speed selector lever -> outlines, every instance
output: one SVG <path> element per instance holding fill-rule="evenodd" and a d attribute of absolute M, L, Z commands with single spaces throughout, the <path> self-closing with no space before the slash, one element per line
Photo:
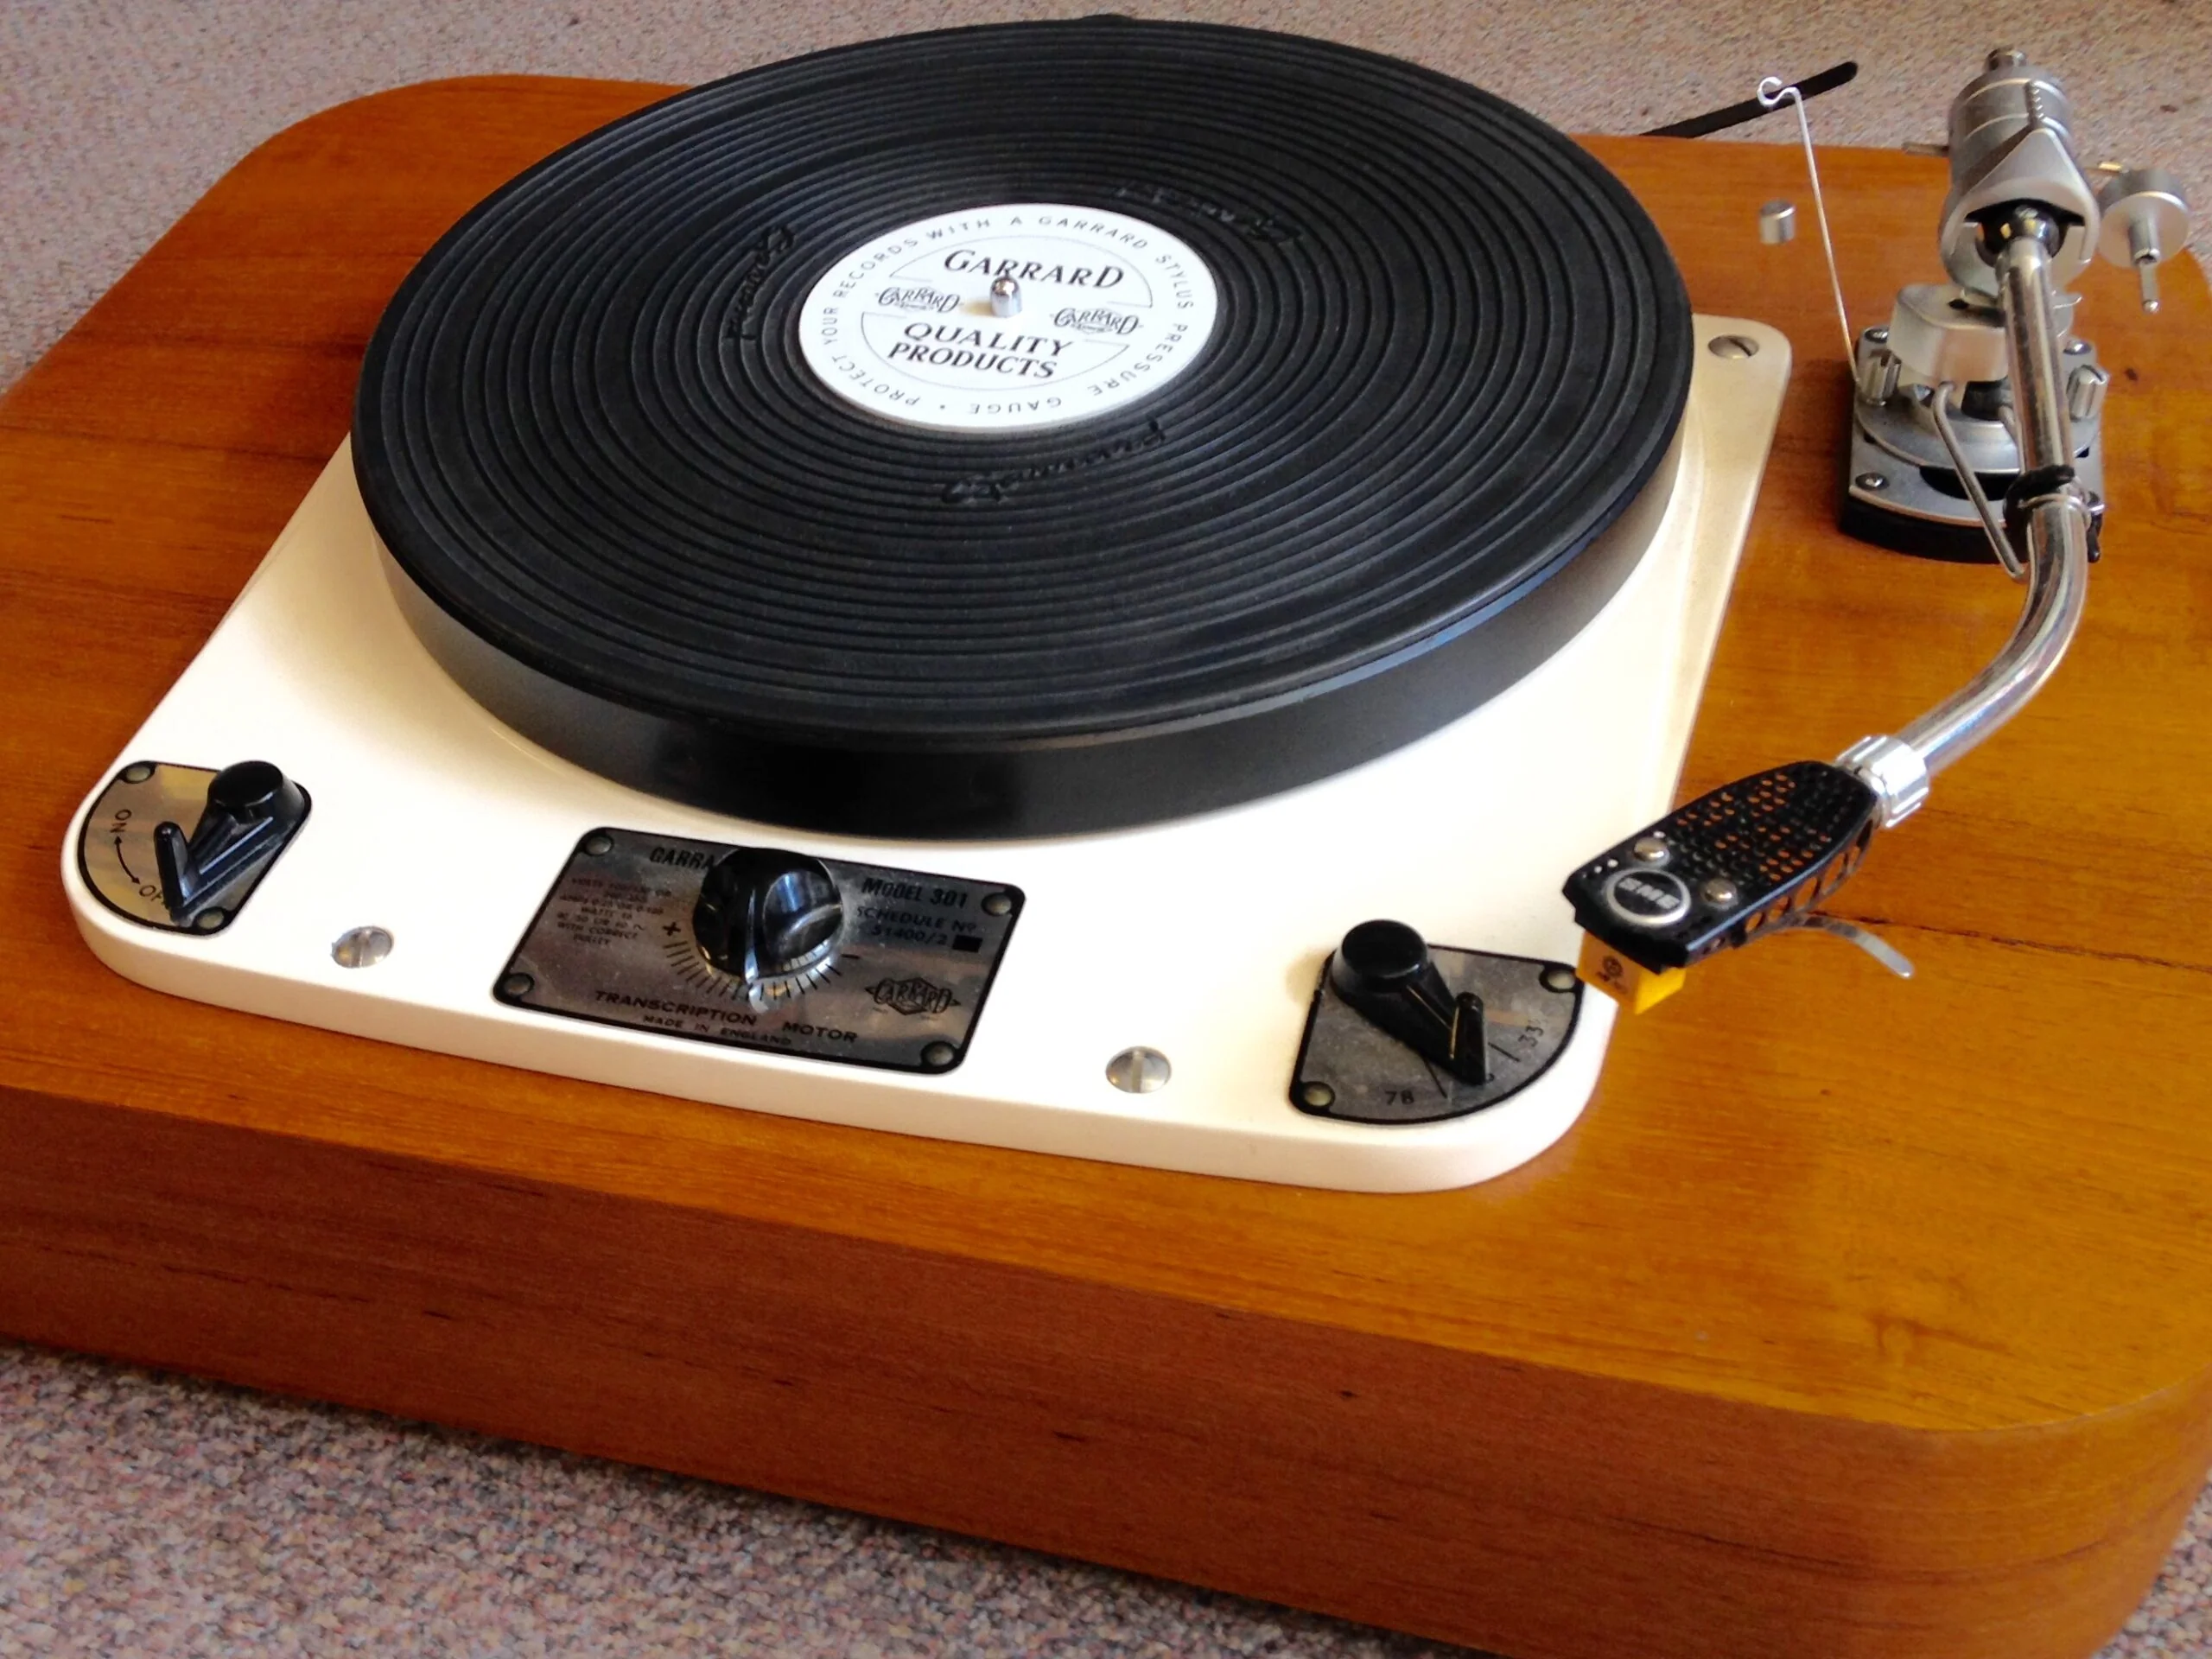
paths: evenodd
<path fill-rule="evenodd" d="M 1451 993 L 1420 933 L 1408 925 L 1390 920 L 1370 920 L 1355 926 L 1344 937 L 1328 967 L 1329 983 L 1342 1001 L 1370 1022 L 1463 1082 L 1479 1084 L 1490 1081 L 1484 1004 L 1473 993 Z"/>

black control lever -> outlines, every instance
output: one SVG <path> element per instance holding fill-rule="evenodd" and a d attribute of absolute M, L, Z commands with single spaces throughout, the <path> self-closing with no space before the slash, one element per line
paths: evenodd
<path fill-rule="evenodd" d="M 1327 968 L 1331 986 L 1348 1007 L 1460 1081 L 1480 1085 L 1490 1079 L 1484 1004 L 1471 992 L 1453 996 L 1432 959 L 1426 941 L 1414 928 L 1392 920 L 1371 920 L 1355 926 L 1346 934 Z"/>
<path fill-rule="evenodd" d="M 155 830 L 155 851 L 164 904 L 173 922 L 187 926 L 242 877 L 274 858 L 304 818 L 308 806 L 305 792 L 271 762 L 249 760 L 222 769 L 210 780 L 203 810 L 189 837 L 175 822 L 162 822 Z"/>
<path fill-rule="evenodd" d="M 1587 936 L 1579 969 L 1583 979 L 1640 1012 L 1678 988 L 1687 967 L 1719 950 L 1738 947 L 1764 931 L 1803 921 L 1815 906 L 1857 869 L 1874 832 L 1879 803 L 1874 790 L 1855 774 L 1827 763 L 1808 760 L 1773 768 L 1711 791 L 1608 849 L 1570 876 L 1563 890 Z"/>

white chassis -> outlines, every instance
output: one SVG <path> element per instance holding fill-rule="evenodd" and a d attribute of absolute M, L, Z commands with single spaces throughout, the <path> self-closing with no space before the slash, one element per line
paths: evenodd
<path fill-rule="evenodd" d="M 332 461 L 208 643 L 87 798 L 62 855 L 62 876 L 85 940 L 118 973 L 162 992 L 371 1038 L 711 1103 L 904 1133 L 1266 1181 L 1368 1191 L 1437 1190 L 1486 1179 L 1526 1161 L 1566 1133 L 1593 1089 L 1614 1014 L 1609 998 L 1587 993 L 1574 1035 L 1551 1070 L 1503 1104 L 1452 1122 L 1398 1128 L 1347 1125 L 1294 1110 L 1287 1090 L 1317 976 L 1345 928 L 1371 916 L 1406 920 L 1438 944 L 1572 962 L 1580 938 L 1559 887 L 1577 859 L 1658 816 L 1670 803 L 1789 372 L 1788 341 L 1762 324 L 1702 317 L 1673 498 L 1650 550 L 1603 611 L 1548 662 L 1503 693 L 1428 738 L 1326 780 L 1234 809 L 1111 834 L 1016 842 L 917 843 L 821 836 L 733 820 L 621 787 L 537 747 L 485 713 L 432 661 L 399 613 L 344 448 Z M 1019 886 L 1027 902 L 963 1064 L 943 1076 L 887 1072 L 624 1029 L 503 1006 L 491 989 L 581 835 L 603 825 L 774 846 Z M 198 938 L 125 920 L 89 893 L 77 867 L 77 829 L 114 770 L 138 759 L 214 767 L 247 758 L 273 760 L 311 791 L 312 816 L 227 931 Z M 1125 1094 L 1107 1081 L 1108 1059 L 1134 1044 L 1166 1054 L 1173 1076 L 1154 1093 Z M 397 943 L 381 963 L 349 969 L 333 959 L 334 941 L 364 925 L 385 928 Z M 1720 334 L 1755 342 L 1748 358 L 1709 351 Z"/>

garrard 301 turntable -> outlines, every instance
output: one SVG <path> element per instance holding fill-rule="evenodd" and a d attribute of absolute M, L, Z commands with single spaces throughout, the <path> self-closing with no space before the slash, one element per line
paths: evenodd
<path fill-rule="evenodd" d="M 1993 62 L 1955 108 L 1944 300 L 1909 291 L 1860 347 L 1859 442 L 1919 455 L 1904 512 L 1960 512 L 2031 585 L 2021 633 L 1983 679 L 1906 733 L 1761 775 L 1665 817 L 1789 372 L 1788 342 L 1756 321 L 1693 316 L 1669 252 L 1636 201 L 1583 150 L 1522 112 L 1446 77 L 1341 47 L 1240 29 L 1103 19 L 901 37 L 767 67 L 680 95 L 588 137 L 513 181 L 441 240 L 394 297 L 363 365 L 353 432 L 206 647 L 84 804 L 62 871 L 85 938 L 118 972 L 179 995 L 512 1065 L 845 1124 L 1274 1181 L 1406 1191 L 1476 1182 L 1533 1157 L 1573 1122 L 1595 1081 L 1617 1005 L 1656 1001 L 1700 957 L 1783 926 L 1831 924 L 1811 908 L 1926 791 L 1928 776 L 2033 692 L 2071 635 L 2098 522 L 2069 419 L 2086 420 L 2066 282 L 2101 239 L 2148 269 L 2186 230 L 2170 181 L 2137 174 L 2099 194 L 2075 162 L 2056 83 L 2016 57 Z"/>

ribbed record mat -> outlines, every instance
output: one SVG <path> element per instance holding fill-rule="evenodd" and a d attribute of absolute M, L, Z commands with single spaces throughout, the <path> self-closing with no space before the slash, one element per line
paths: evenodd
<path fill-rule="evenodd" d="M 353 453 L 409 618 L 447 669 L 498 715 L 557 752 L 621 781 L 741 816 L 875 836 L 989 836 L 1092 830 L 1228 805 L 1325 775 L 1428 733 L 1513 682 L 1562 644 L 1618 587 L 1647 542 L 1689 380 L 1692 321 L 1679 276 L 1648 217 L 1594 159 L 1532 117 L 1470 86 L 1403 62 L 1309 39 L 1210 26 L 1098 19 L 901 36 L 767 67 L 681 94 L 588 136 L 511 182 L 460 222 L 414 270 L 378 327 L 359 385 Z M 879 358 L 924 377 L 1015 375 L 1005 393 L 950 390 L 918 416 L 842 388 L 805 357 L 802 314 L 849 268 Z M 1175 247 L 1195 257 L 1214 313 L 1156 382 L 1141 381 L 1143 283 L 1109 276 L 1121 247 L 1161 305 L 1196 302 L 1158 275 Z M 951 401 L 1073 394 L 1036 378 L 1056 350 L 1116 391 L 1038 424 L 944 429 Z M 1104 255 L 1024 251 L 1007 205 L 1054 204 Z M 975 285 L 1003 276 L 1028 283 L 1027 309 L 999 316 Z M 901 229 L 950 218 L 943 242 Z"/>

